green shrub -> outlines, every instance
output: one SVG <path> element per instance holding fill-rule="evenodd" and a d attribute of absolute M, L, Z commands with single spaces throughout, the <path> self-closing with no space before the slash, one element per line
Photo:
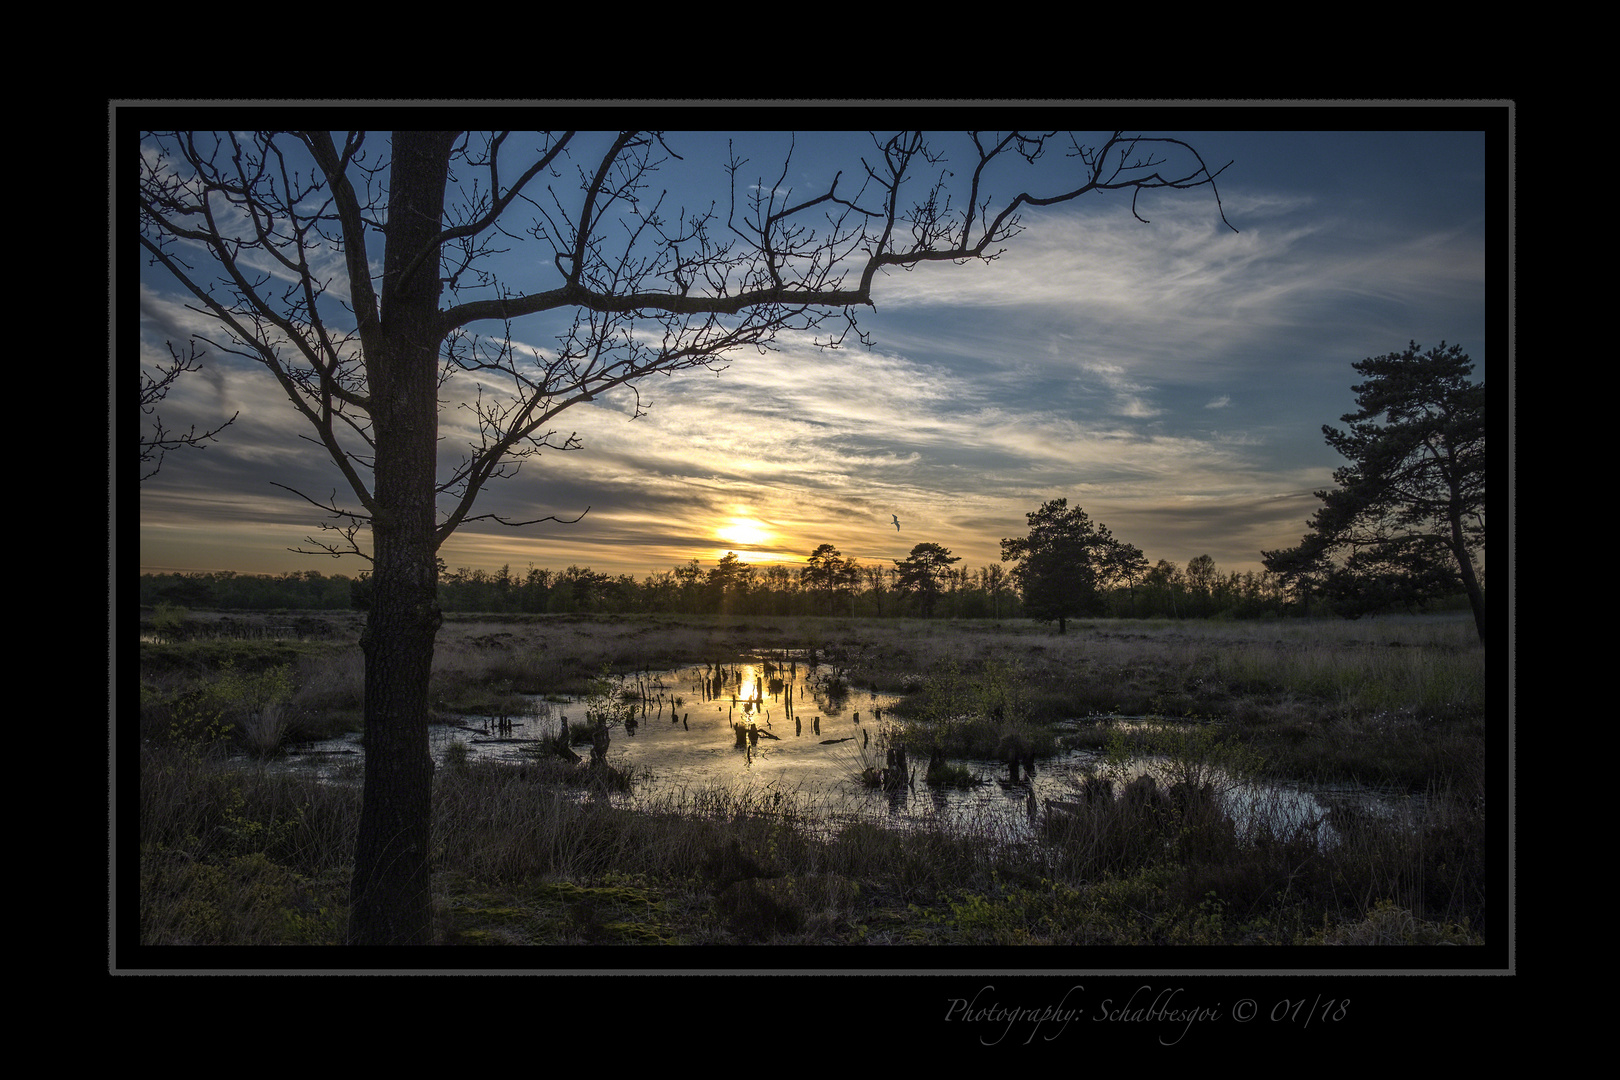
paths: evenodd
<path fill-rule="evenodd" d="M 243 669 L 227 659 L 212 678 L 166 695 L 143 683 L 141 703 L 143 734 L 162 742 L 201 753 L 234 743 L 259 756 L 268 756 L 278 749 L 290 719 L 290 706 L 295 690 L 290 664 L 257 669 Z"/>
<path fill-rule="evenodd" d="M 966 766 L 949 762 L 942 758 L 930 758 L 925 775 L 925 783 L 931 787 L 969 788 L 976 785 L 979 781 L 973 771 Z"/>

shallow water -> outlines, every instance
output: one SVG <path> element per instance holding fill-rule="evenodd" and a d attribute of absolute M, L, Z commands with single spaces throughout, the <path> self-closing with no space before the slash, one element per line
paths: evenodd
<path fill-rule="evenodd" d="M 654 807 L 709 789 L 789 799 L 802 815 L 833 826 L 857 819 L 890 824 L 931 824 L 1013 840 L 1028 836 L 1046 800 L 1075 800 L 1081 782 L 1105 764 L 1099 751 L 1075 750 L 1038 760 L 1034 774 L 1012 785 L 1007 764 L 991 760 L 964 761 L 979 782 L 967 789 L 931 789 L 922 781 L 926 760 L 910 760 L 911 783 L 903 790 L 888 792 L 858 782 L 864 768 L 883 768 L 888 723 L 882 716 L 898 699 L 866 690 L 828 694 L 824 670 L 787 660 L 771 670 L 763 660 L 717 668 L 700 666 L 628 677 L 622 685 L 636 690 L 642 703 L 633 731 L 621 726 L 612 730 L 608 762 L 635 777 L 633 802 Z M 508 717 L 509 729 L 494 717 L 464 717 L 461 725 L 433 724 L 429 734 L 434 761 L 442 764 L 451 745 L 460 742 L 473 760 L 527 761 L 535 744 L 554 739 L 562 721 L 585 722 L 586 704 L 578 699 L 562 702 L 533 698 L 526 714 Z M 1245 786 L 1216 776 L 1225 808 L 1244 832 L 1249 821 L 1264 814 L 1275 826 L 1322 822 L 1322 838 L 1331 839 L 1330 810 L 1344 803 L 1381 805 L 1365 793 L 1347 790 L 1328 794 L 1285 785 Z M 332 778 L 358 778 L 361 749 L 358 735 L 293 749 L 286 762 Z M 1147 771 L 1168 784 L 1161 762 L 1143 757 L 1131 763 L 1120 781 Z M 739 748 L 736 726 L 758 734 Z"/>

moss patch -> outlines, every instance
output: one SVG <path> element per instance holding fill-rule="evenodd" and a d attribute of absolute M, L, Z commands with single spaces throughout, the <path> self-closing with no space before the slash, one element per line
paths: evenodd
<path fill-rule="evenodd" d="M 663 895 L 643 884 L 612 881 L 599 885 L 582 885 L 567 881 L 533 884 L 514 893 L 452 892 L 440 912 L 439 930 L 442 943 L 456 945 L 634 944 L 679 944 L 681 939 L 667 917 Z"/>

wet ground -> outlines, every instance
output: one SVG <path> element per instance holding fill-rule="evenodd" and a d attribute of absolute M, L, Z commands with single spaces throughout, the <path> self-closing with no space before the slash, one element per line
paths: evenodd
<path fill-rule="evenodd" d="M 762 661 L 717 667 L 696 667 L 629 677 L 621 684 L 638 701 L 634 724 L 612 729 L 608 762 L 635 777 L 635 798 L 652 805 L 703 789 L 751 790 L 767 797 L 778 791 L 805 811 L 832 824 L 861 819 L 896 824 L 939 823 L 956 830 L 1014 838 L 1026 835 L 1047 801 L 1076 799 L 1081 781 L 1104 765 L 1100 753 L 1081 749 L 1038 760 L 1034 773 L 1011 783 L 1007 764 L 991 760 L 963 761 L 979 782 L 968 788 L 932 789 L 922 782 L 926 761 L 910 760 L 910 784 L 888 792 L 859 781 L 864 770 L 884 768 L 889 724 L 882 717 L 896 699 L 856 688 L 842 694 L 831 692 L 827 672 Z M 524 762 L 540 742 L 554 740 L 564 719 L 577 727 L 586 721 L 587 702 L 535 700 L 522 716 L 462 718 L 459 724 L 437 724 L 430 729 L 434 758 L 442 763 L 452 744 L 461 744 L 470 758 Z M 1226 792 L 1227 809 L 1239 819 L 1260 812 L 1288 821 L 1319 821 L 1346 804 L 1379 812 L 1380 802 L 1368 793 L 1308 791 L 1289 786 L 1256 788 L 1230 784 Z M 295 748 L 287 760 L 293 767 L 315 769 L 324 775 L 357 777 L 361 751 L 358 736 Z M 1131 772 L 1155 772 L 1160 764 L 1146 758 L 1132 763 Z"/>

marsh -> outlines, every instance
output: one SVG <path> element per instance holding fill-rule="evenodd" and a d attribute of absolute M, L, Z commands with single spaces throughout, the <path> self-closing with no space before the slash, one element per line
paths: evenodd
<path fill-rule="evenodd" d="M 493 928 L 468 893 L 499 894 L 528 911 L 530 888 L 640 880 L 646 895 L 686 913 L 675 922 L 639 915 L 625 924 L 660 941 L 1306 943 L 1372 934 L 1367 925 L 1419 926 L 1416 939 L 1477 940 L 1487 920 L 1484 829 L 1487 802 L 1485 660 L 1466 620 L 1406 618 L 1348 623 L 1095 621 L 1056 635 L 1032 624 L 960 621 L 555 617 L 450 619 L 441 633 L 434 680 L 436 890 L 448 941 L 564 942 L 621 932 L 556 923 L 538 909 L 518 927 Z M 289 932 L 286 918 L 249 929 L 194 926 L 198 867 L 263 849 L 266 869 L 306 883 L 270 906 L 325 888 L 339 911 L 358 786 L 314 778 L 357 774 L 361 681 L 351 615 L 328 636 L 301 642 L 210 638 L 142 648 L 142 870 L 153 882 L 148 915 L 152 940 L 339 940 L 341 915 Z M 285 738 L 277 752 L 244 757 L 221 704 L 211 751 L 200 757 L 173 739 L 211 687 L 238 686 L 251 671 L 276 671 Z M 630 783 L 609 793 L 576 782 L 581 766 L 534 752 L 567 724 L 582 727 L 605 683 L 624 705 L 610 734 L 609 761 Z M 1214 827 L 1166 832 L 1122 793 L 1145 772 L 1168 794 L 1175 783 L 1216 784 L 1224 793 Z M 910 774 L 899 787 L 862 782 L 896 741 L 912 746 Z M 1111 780 L 1115 796 L 1075 824 L 1074 803 L 1092 777 Z M 998 898 L 1000 915 L 986 926 L 947 912 L 975 898 Z M 956 784 L 928 784 L 930 745 L 961 767 Z M 1029 747 L 1016 773 L 998 746 Z M 760 914 L 767 899 L 794 914 L 785 922 Z M 1210 893 L 1235 917 L 1208 922 Z M 1417 922 L 1395 920 L 1380 904 L 1388 898 Z"/>

